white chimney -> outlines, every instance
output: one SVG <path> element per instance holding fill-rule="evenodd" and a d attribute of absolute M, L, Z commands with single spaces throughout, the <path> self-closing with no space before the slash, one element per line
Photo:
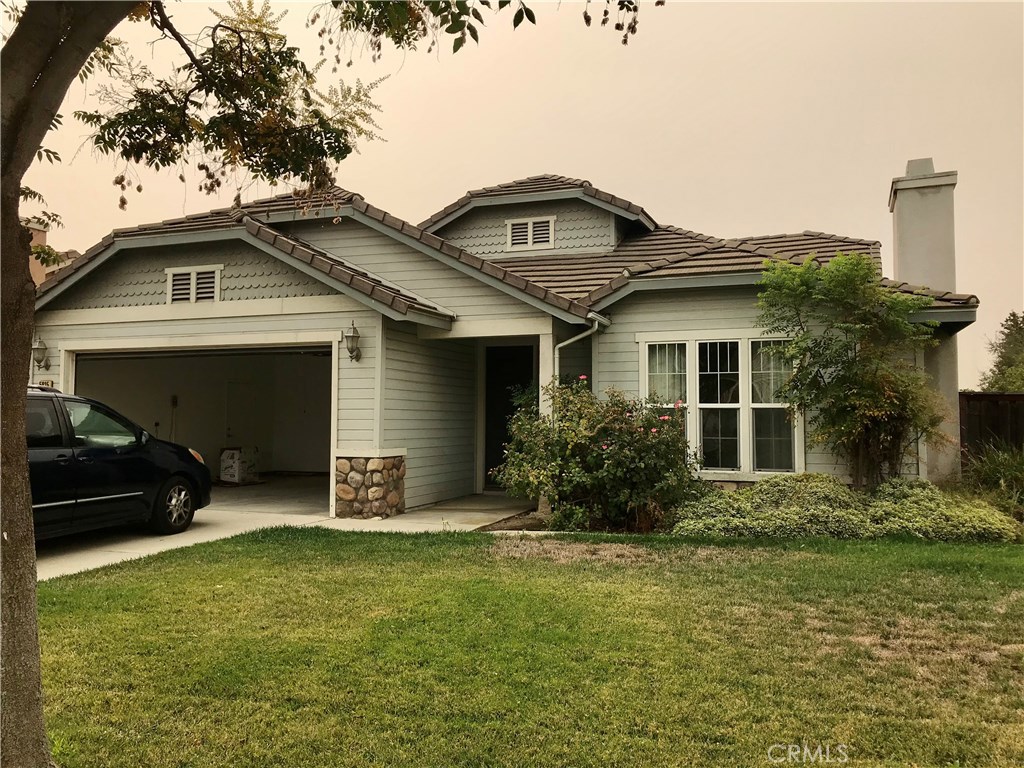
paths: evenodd
<path fill-rule="evenodd" d="M 906 175 L 892 180 L 888 207 L 893 215 L 894 279 L 911 284 L 949 291 L 956 290 L 954 227 L 954 190 L 957 180 L 957 171 L 935 172 L 932 158 L 912 159 L 907 164 Z"/>

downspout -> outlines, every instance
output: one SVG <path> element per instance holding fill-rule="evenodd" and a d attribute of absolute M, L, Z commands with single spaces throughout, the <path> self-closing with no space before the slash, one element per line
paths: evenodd
<path fill-rule="evenodd" d="M 596 333 L 600 328 L 610 326 L 610 320 L 596 313 L 592 312 L 588 314 L 586 319 L 591 321 L 593 324 L 589 329 L 554 346 L 554 378 L 556 382 L 560 382 L 560 352 L 562 348 L 572 344 Z"/>

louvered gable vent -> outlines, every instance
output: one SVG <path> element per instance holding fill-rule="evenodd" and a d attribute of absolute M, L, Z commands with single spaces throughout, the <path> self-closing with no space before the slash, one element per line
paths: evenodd
<path fill-rule="evenodd" d="M 530 222 L 516 222 L 511 224 L 510 235 L 510 243 L 512 247 L 523 246 L 529 246 Z"/>
<path fill-rule="evenodd" d="M 195 298 L 195 302 L 206 301 L 212 301 L 216 300 L 216 271 L 204 271 L 195 273 L 195 285 L 196 283 Z"/>
<path fill-rule="evenodd" d="M 174 273 L 170 275 L 171 282 L 170 303 L 185 302 L 191 302 L 192 273 Z"/>
<path fill-rule="evenodd" d="M 532 245 L 551 244 L 551 224 L 550 220 L 546 219 L 532 222 Z"/>
<path fill-rule="evenodd" d="M 219 301 L 219 275 L 223 265 L 211 265 L 192 269 L 172 268 L 166 270 L 167 278 L 167 303 L 180 303 L 213 302 Z"/>
<path fill-rule="evenodd" d="M 510 251 L 544 248 L 554 246 L 554 227 L 555 217 L 549 217 L 515 220 L 506 220 L 508 239 L 506 249 Z"/>

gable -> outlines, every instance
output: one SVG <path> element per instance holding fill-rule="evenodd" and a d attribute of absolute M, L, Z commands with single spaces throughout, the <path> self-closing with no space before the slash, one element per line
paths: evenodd
<path fill-rule="evenodd" d="M 437 230 L 436 234 L 463 249 L 483 258 L 516 255 L 507 249 L 508 231 L 506 221 L 554 217 L 554 234 L 553 245 L 543 251 L 564 253 L 606 251 L 614 247 L 616 234 L 615 215 L 611 212 L 577 199 L 526 203 L 517 203 L 481 206 L 472 209 Z"/>
<path fill-rule="evenodd" d="M 322 282 L 293 268 L 282 261 L 240 240 L 154 247 L 121 251 L 48 304 L 47 309 L 83 309 L 162 305 L 167 303 L 167 269 L 186 268 L 210 265 L 223 265 L 220 275 L 220 301 L 230 301 L 330 295 L 338 293 Z"/>
<path fill-rule="evenodd" d="M 336 219 L 320 219 L 276 224 L 278 228 L 344 260 L 398 285 L 410 293 L 451 310 L 461 319 L 504 319 L 546 317 L 547 314 L 475 277 L 448 266 L 412 247 L 349 217 Z"/>

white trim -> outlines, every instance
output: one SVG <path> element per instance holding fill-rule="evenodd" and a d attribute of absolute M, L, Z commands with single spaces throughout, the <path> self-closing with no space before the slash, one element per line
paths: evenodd
<path fill-rule="evenodd" d="M 214 298 L 212 303 L 221 302 L 221 273 L 224 267 L 223 263 L 215 265 L 205 265 L 190 267 L 173 267 L 165 268 L 166 290 L 166 305 L 176 304 L 180 306 L 185 302 L 172 302 L 172 291 L 173 275 L 184 274 L 190 274 L 190 294 L 189 303 L 193 305 L 197 303 L 197 275 L 201 272 L 214 272 Z"/>
<path fill-rule="evenodd" d="M 505 219 L 506 231 L 506 252 L 536 251 L 545 248 L 549 249 L 554 247 L 555 241 L 555 223 L 558 217 L 552 216 L 544 216 L 510 219 Z M 512 228 L 514 224 L 527 224 L 527 245 L 512 245 Z M 539 243 L 534 243 L 534 230 L 536 224 L 544 221 L 548 222 L 549 240 Z"/>
<path fill-rule="evenodd" d="M 362 457 L 373 458 L 407 456 L 407 447 L 383 447 L 369 443 L 340 443 L 334 447 L 335 458 L 358 458 Z"/>
<path fill-rule="evenodd" d="M 552 415 L 552 405 L 550 397 L 545 394 L 545 388 L 552 380 L 554 376 L 554 334 L 550 332 L 545 334 L 539 334 L 538 341 L 538 384 L 540 389 L 539 410 L 541 415 Z"/>
<path fill-rule="evenodd" d="M 340 353 L 341 340 L 336 339 L 331 342 L 331 397 L 330 414 L 332 434 L 332 445 L 337 444 L 339 435 L 341 431 L 338 421 L 339 417 Z M 332 449 L 330 457 L 330 463 L 328 475 L 329 483 L 329 518 L 337 518 L 337 498 L 335 489 L 336 481 L 336 457 Z"/>
<path fill-rule="evenodd" d="M 380 445 L 383 438 L 383 410 L 385 379 L 386 336 L 387 332 L 385 319 L 382 315 L 378 315 L 378 345 L 377 356 L 375 360 L 373 399 L 374 406 L 373 429 L 373 441 L 375 445 Z"/>
<path fill-rule="evenodd" d="M 313 314 L 328 312 L 367 312 L 367 307 L 342 294 L 336 295 L 244 300 L 232 300 L 194 304 L 179 303 L 174 305 L 160 304 L 147 306 L 102 308 L 95 309 L 39 310 L 36 315 L 36 327 L 67 325 L 130 323 L 186 319 L 208 319 L 270 315 Z"/>
<path fill-rule="evenodd" d="M 698 363 L 698 350 L 700 342 L 738 342 L 740 359 L 740 399 L 738 404 L 707 404 L 708 407 L 734 408 L 739 411 L 739 434 L 740 470 L 712 469 L 701 471 L 701 476 L 709 480 L 740 481 L 755 480 L 772 475 L 802 473 L 806 471 L 805 419 L 799 414 L 794 420 L 794 468 L 793 472 L 779 471 L 754 471 L 753 466 L 753 421 L 751 363 L 751 343 L 759 341 L 784 341 L 787 337 L 776 335 L 761 335 L 756 328 L 749 327 L 740 329 L 715 329 L 695 331 L 673 331 L 639 332 L 635 334 L 639 358 L 639 395 L 644 398 L 648 397 L 647 348 L 648 344 L 673 343 L 686 344 L 687 393 L 686 400 L 686 431 L 690 444 L 700 456 L 700 414 Z"/>
<path fill-rule="evenodd" d="M 437 339 L 516 336 L 534 335 L 551 332 L 553 316 L 538 312 L 536 317 L 500 319 L 461 319 L 454 321 L 450 330 L 446 330 L 423 326 L 418 327 L 417 334 L 420 339 Z M 585 322 L 583 318 L 578 318 L 579 322 Z"/>

